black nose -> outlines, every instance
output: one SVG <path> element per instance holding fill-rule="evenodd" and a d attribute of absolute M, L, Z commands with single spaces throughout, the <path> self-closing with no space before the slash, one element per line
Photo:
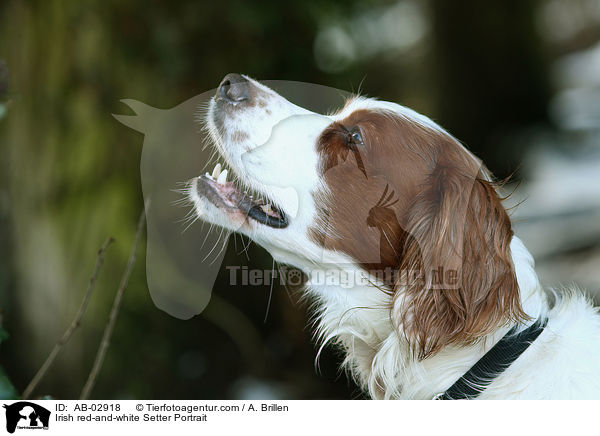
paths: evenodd
<path fill-rule="evenodd" d="M 220 84 L 217 92 L 217 96 L 231 102 L 240 102 L 248 100 L 250 98 L 249 85 L 250 85 L 248 80 L 239 74 L 231 73 L 226 75 Z"/>

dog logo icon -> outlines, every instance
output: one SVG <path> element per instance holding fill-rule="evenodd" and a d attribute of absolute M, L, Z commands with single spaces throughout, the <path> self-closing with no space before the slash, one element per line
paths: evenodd
<path fill-rule="evenodd" d="M 13 433 L 17 429 L 48 429 L 50 416 L 51 412 L 43 407 L 31 402 L 22 401 L 8 405 L 4 405 L 6 416 L 6 428 L 9 433 Z"/>

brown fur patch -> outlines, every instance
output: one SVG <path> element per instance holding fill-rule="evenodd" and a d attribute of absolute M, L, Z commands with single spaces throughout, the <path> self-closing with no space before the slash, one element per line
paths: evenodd
<path fill-rule="evenodd" d="M 324 130 L 318 145 L 323 176 L 329 192 L 319 194 L 319 225 L 310 229 L 311 237 L 326 248 L 346 253 L 368 271 L 384 272 L 384 279 L 394 297 L 392 316 L 420 358 L 434 354 L 446 345 L 471 343 L 509 321 L 525 317 L 519 302 L 519 291 L 509 249 L 512 234 L 511 224 L 485 168 L 445 132 L 433 130 L 395 114 L 360 109 Z M 360 127 L 365 146 L 348 146 L 348 131 Z"/>

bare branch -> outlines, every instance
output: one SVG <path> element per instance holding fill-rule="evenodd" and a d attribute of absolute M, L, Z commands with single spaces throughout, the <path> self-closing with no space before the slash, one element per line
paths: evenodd
<path fill-rule="evenodd" d="M 76 315 L 72 322 L 62 336 L 57 342 L 52 350 L 38 371 L 28 385 L 22 395 L 23 400 L 28 399 L 53 363 L 60 351 L 69 340 L 75 331 L 80 326 L 93 292 L 100 269 L 103 263 L 105 253 L 108 247 L 114 240 L 111 236 L 105 242 L 98 253 L 95 267 L 82 302 Z"/>
<path fill-rule="evenodd" d="M 80 395 L 80 400 L 84 400 L 88 399 L 90 395 L 103 364 L 105 356 L 109 346 L 118 313 L 119 312 L 123 296 L 136 260 L 139 241 L 144 227 L 145 219 L 145 210 L 142 210 L 138 222 L 136 235 L 133 249 L 124 273 L 118 288 L 104 333 L 91 371 Z"/>

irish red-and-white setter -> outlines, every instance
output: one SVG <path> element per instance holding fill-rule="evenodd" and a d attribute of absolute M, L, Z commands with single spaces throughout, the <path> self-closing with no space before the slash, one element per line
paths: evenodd
<path fill-rule="evenodd" d="M 322 344 L 335 342 L 346 352 L 345 366 L 364 390 L 374 398 L 431 399 L 447 391 L 477 366 L 479 376 L 465 383 L 470 398 L 493 399 L 600 398 L 600 316 L 580 291 L 570 289 L 556 295 L 551 305 L 534 270 L 534 259 L 513 232 L 511 221 L 502 204 L 494 180 L 482 162 L 435 122 L 401 105 L 362 97 L 351 97 L 340 111 L 329 115 L 315 113 L 295 105 L 261 83 L 239 74 L 227 74 L 210 103 L 204 122 L 225 164 L 218 164 L 212 174 L 197 177 L 190 183 L 189 196 L 202 220 L 245 234 L 268 250 L 276 261 L 297 267 L 309 274 L 305 293 L 317 303 L 317 334 Z M 514 355 L 508 359 L 493 346 L 501 342 Z M 325 272 L 340 280 L 320 280 L 319 275 Z M 518 337 L 535 327 L 533 336 Z M 486 374 L 486 368 L 502 367 Z"/>

